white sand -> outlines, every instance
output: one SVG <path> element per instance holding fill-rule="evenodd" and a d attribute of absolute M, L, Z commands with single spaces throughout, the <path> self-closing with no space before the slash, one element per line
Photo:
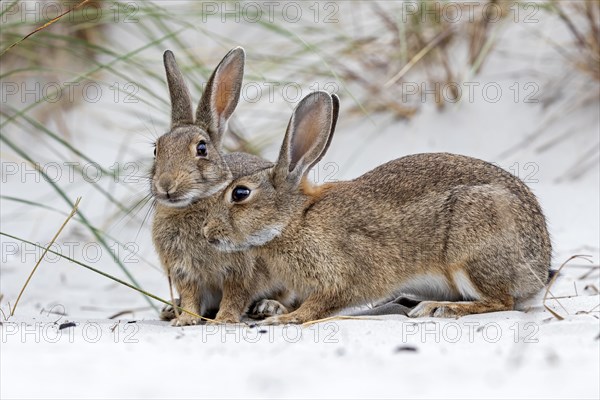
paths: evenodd
<path fill-rule="evenodd" d="M 50 316 L 46 314 L 14 318 L 2 325 L 2 398 L 80 398 L 84 397 L 155 398 L 307 397 L 358 398 L 424 397 L 429 398 L 598 398 L 599 351 L 598 296 L 585 294 L 584 285 L 597 284 L 598 279 L 579 280 L 582 270 L 572 267 L 552 292 L 557 296 L 572 296 L 575 286 L 581 295 L 559 300 L 565 308 L 552 307 L 567 318 L 559 322 L 537 304 L 527 312 L 506 312 L 466 317 L 457 320 L 396 317 L 361 321 L 334 321 L 309 327 L 223 327 L 205 326 L 173 328 L 152 318 L 115 320 Z M 78 326 L 59 330 L 58 324 L 73 320 Z M 106 292 L 96 288 L 94 292 L 106 299 Z M 577 314 L 595 308 L 596 312 Z"/>

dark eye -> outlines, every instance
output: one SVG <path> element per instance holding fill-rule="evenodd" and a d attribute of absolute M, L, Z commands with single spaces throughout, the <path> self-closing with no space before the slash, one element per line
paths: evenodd
<path fill-rule="evenodd" d="M 204 141 L 200 141 L 197 146 L 197 155 L 201 157 L 206 157 L 207 155 L 207 146 L 205 142 Z"/>
<path fill-rule="evenodd" d="M 251 191 L 251 190 L 246 187 L 242 186 L 238 186 L 233 189 L 232 194 L 232 201 L 235 202 L 240 202 L 246 199 L 250 195 Z"/>
<path fill-rule="evenodd" d="M 155 145 L 154 150 L 154 155 L 156 158 L 156 151 L 157 153 L 156 147 Z"/>

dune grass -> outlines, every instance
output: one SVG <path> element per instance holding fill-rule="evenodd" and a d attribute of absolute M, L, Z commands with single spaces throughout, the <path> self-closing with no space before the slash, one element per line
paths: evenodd
<path fill-rule="evenodd" d="M 156 295 L 142 289 L 103 271 L 93 267 L 80 261 L 55 251 L 47 247 L 42 246 L 38 244 L 8 233 L 0 232 L 0 236 L 4 236 L 11 239 L 34 246 L 41 249 L 46 253 L 50 253 L 56 255 L 91 271 L 104 277 L 136 291 L 148 298 L 173 307 L 181 312 L 187 313 L 195 317 L 203 320 L 212 321 L 212 320 L 198 315 L 175 304 L 174 302 L 170 302 Z"/>

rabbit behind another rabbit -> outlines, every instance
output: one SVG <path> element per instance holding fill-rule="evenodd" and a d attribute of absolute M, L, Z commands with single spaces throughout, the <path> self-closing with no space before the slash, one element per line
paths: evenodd
<path fill-rule="evenodd" d="M 264 323 L 301 323 L 326 317 L 346 307 L 387 298 L 399 292 L 411 293 L 426 299 L 410 311 L 410 316 L 460 317 L 469 314 L 513 309 L 516 301 L 530 297 L 544 286 L 548 278 L 551 255 L 551 245 L 543 213 L 534 195 L 521 180 L 498 167 L 478 159 L 447 153 L 415 154 L 391 161 L 353 180 L 314 186 L 306 178 L 307 171 L 324 154 L 330 143 L 336 116 L 334 110 L 337 99 L 324 92 L 314 92 L 299 103 L 290 121 L 277 162 L 274 166 L 234 180 L 221 194 L 218 206 L 210 210 L 203 231 L 211 244 L 223 252 L 247 251 L 266 259 L 270 273 L 307 299 L 296 311 L 267 319 Z"/>
<path fill-rule="evenodd" d="M 194 118 L 190 94 L 171 51 L 164 52 L 164 60 L 172 106 L 171 130 L 157 139 L 155 151 L 155 159 L 151 173 L 151 189 L 156 205 L 152 231 L 153 241 L 162 263 L 181 296 L 180 306 L 199 315 L 212 317 L 217 308 L 216 322 L 239 322 L 240 317 L 255 296 L 268 293 L 279 293 L 281 301 L 291 298 L 287 290 L 273 283 L 263 261 L 243 252 L 228 254 L 219 252 L 206 241 L 201 232 L 205 217 L 218 192 L 227 186 L 232 179 L 272 166 L 272 164 L 253 155 L 242 153 L 222 154 L 221 143 L 229 119 L 239 100 L 243 77 L 245 56 L 243 49 L 235 48 L 226 55 L 210 77 Z M 258 311 L 287 312 L 286 306 L 277 307 L 271 299 L 257 305 Z M 182 313 L 171 322 L 175 325 L 197 324 L 200 320 L 187 313 Z M 162 318 L 172 317 L 167 311 Z"/>

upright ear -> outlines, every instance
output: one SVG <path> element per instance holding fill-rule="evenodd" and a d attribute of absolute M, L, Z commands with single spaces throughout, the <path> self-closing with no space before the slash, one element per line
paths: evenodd
<path fill-rule="evenodd" d="M 323 157 L 331 139 L 334 113 L 334 100 L 327 92 L 317 91 L 306 96 L 296 107 L 288 125 L 277 163 L 274 168 L 274 178 L 277 183 L 287 180 L 297 184 L 313 165 Z"/>
<path fill-rule="evenodd" d="M 238 103 L 241 91 L 243 79 L 245 60 L 245 53 L 243 48 L 238 47 L 230 50 L 217 67 L 211 76 L 204 91 L 197 110 L 196 117 L 196 124 L 200 125 L 207 130 L 213 142 L 218 146 L 221 142 L 222 136 L 227 127 L 227 123 Z"/>
<path fill-rule="evenodd" d="M 340 102 L 339 97 L 335 94 L 331 94 L 332 100 L 332 105 L 333 109 L 332 112 L 332 120 L 330 133 L 328 137 L 327 142 L 322 152 L 318 158 L 308 167 L 307 171 L 311 170 L 323 157 L 326 153 L 331 143 L 336 126 L 339 115 Z"/>
<path fill-rule="evenodd" d="M 179 125 L 189 124 L 193 124 L 194 121 L 192 105 L 190 94 L 179 68 L 176 62 L 174 54 L 169 50 L 164 53 L 163 57 L 170 95 L 172 112 L 171 123 L 171 129 Z"/>

